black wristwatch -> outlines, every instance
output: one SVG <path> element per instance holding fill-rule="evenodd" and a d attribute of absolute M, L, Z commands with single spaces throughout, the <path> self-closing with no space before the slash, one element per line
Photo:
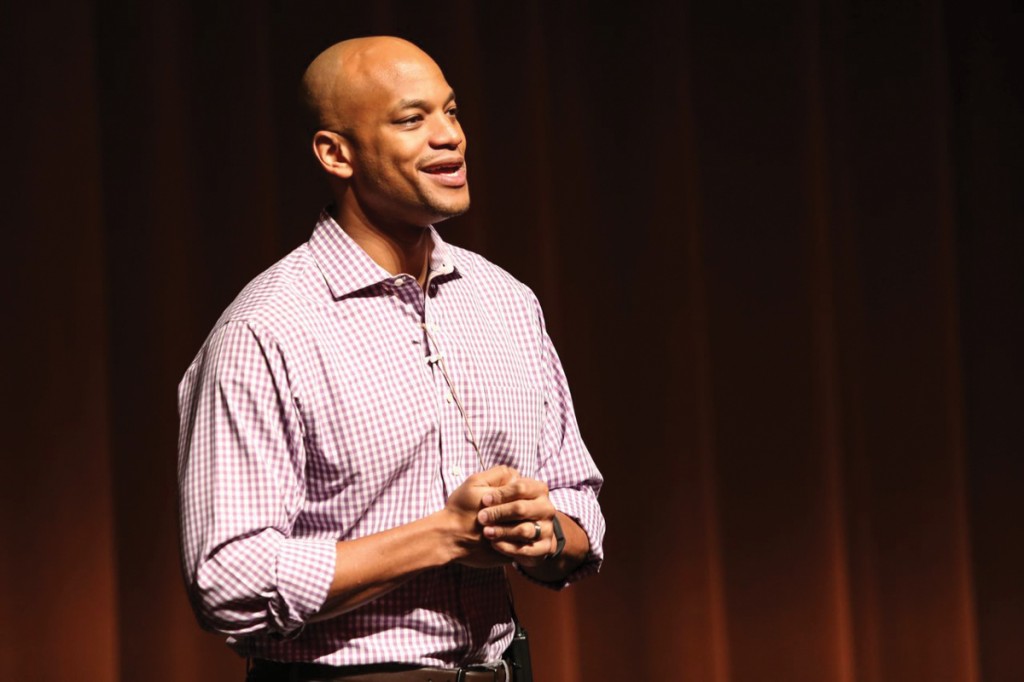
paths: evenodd
<path fill-rule="evenodd" d="M 552 527 L 554 536 L 556 540 L 556 548 L 554 552 L 548 555 L 547 559 L 554 559 L 561 555 L 565 546 L 565 537 L 560 523 L 556 515 L 552 517 Z"/>

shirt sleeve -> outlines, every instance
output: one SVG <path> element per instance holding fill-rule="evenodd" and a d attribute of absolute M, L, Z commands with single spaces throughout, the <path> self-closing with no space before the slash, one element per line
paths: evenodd
<path fill-rule="evenodd" d="M 179 385 L 179 510 L 183 568 L 189 597 L 202 627 L 232 635 L 268 633 L 284 636 L 298 633 L 305 622 L 323 606 L 333 574 L 336 555 L 335 539 L 298 537 L 293 532 L 294 521 L 305 503 L 305 456 L 300 418 L 291 393 L 286 361 L 278 343 L 256 326 L 243 322 L 228 322 L 214 331 Z"/>
<path fill-rule="evenodd" d="M 549 488 L 549 498 L 556 509 L 573 519 L 587 535 L 590 543 L 590 551 L 584 562 L 560 583 L 540 583 L 554 589 L 559 589 L 599 570 L 604 558 L 603 543 L 606 525 L 598 500 L 603 478 L 584 443 L 580 434 L 569 389 L 562 365 L 546 329 L 540 304 L 533 298 L 540 326 L 542 369 L 544 377 L 544 405 L 545 413 L 539 450 L 537 478 L 546 482 Z"/>

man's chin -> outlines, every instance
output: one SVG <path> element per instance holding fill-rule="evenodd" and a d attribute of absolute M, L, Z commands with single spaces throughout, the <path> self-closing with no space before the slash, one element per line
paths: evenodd
<path fill-rule="evenodd" d="M 463 214 L 467 212 L 471 204 L 468 199 L 458 204 L 440 205 L 435 205 L 431 207 L 434 211 L 435 219 L 433 222 L 437 223 Z"/>

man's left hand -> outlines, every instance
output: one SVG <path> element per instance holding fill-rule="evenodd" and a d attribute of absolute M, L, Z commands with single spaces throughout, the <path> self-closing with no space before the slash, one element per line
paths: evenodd
<path fill-rule="evenodd" d="M 523 567 L 534 567 L 539 565 L 556 550 L 557 545 L 551 521 L 556 511 L 548 496 L 548 487 L 544 482 L 528 478 L 516 478 L 491 493 L 485 494 L 482 500 L 484 507 L 478 514 L 478 520 L 482 524 L 484 537 L 490 540 L 495 550 L 510 557 Z"/>

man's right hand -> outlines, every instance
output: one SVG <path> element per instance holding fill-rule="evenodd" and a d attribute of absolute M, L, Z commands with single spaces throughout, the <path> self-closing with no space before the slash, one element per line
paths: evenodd
<path fill-rule="evenodd" d="M 477 517 L 484 505 L 482 500 L 485 495 L 494 493 L 496 488 L 507 485 L 520 476 L 516 470 L 506 466 L 497 466 L 487 470 L 471 475 L 448 497 L 443 513 L 447 514 L 452 525 L 452 537 L 455 546 L 454 561 L 475 568 L 489 568 L 511 563 L 512 559 L 494 549 L 490 540 L 482 535 L 483 528 Z"/>

